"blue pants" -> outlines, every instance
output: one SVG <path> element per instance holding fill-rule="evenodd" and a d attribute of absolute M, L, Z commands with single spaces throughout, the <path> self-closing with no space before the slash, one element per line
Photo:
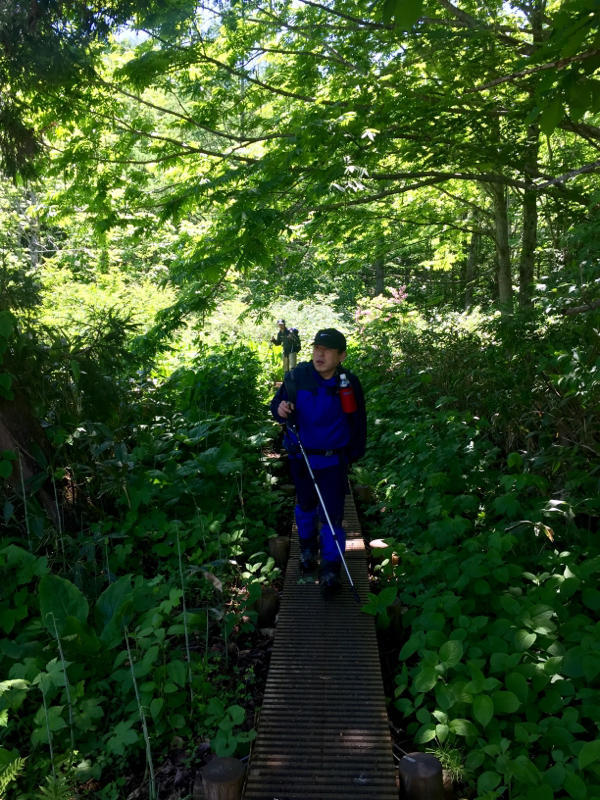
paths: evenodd
<path fill-rule="evenodd" d="M 320 536 L 321 562 L 340 562 L 340 555 L 311 478 L 304 460 L 291 457 L 289 461 L 290 469 L 297 493 L 296 521 L 300 540 L 308 540 L 316 536 L 320 523 Z M 322 469 L 313 470 L 315 477 L 342 552 L 345 551 L 346 534 L 342 526 L 346 489 L 346 465 L 343 463 Z"/>

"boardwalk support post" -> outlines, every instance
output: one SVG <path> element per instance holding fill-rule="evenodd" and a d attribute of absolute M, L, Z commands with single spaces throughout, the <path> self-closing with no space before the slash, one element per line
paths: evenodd
<path fill-rule="evenodd" d="M 278 592 L 274 589 L 270 587 L 263 587 L 256 606 L 258 614 L 257 624 L 259 628 L 273 627 L 275 625 L 277 613 L 279 609 L 280 601 Z"/>
<path fill-rule="evenodd" d="M 215 757 L 201 770 L 205 800 L 241 800 L 245 768 L 242 762 L 237 759 L 229 757 Z"/>
<path fill-rule="evenodd" d="M 283 570 L 286 567 L 290 551 L 290 536 L 277 536 L 269 539 L 268 541 L 270 554 L 274 559 L 276 566 Z"/>
<path fill-rule="evenodd" d="M 401 787 L 401 797 L 405 800 L 444 800 L 445 795 L 443 783 L 443 772 L 441 762 L 432 754 L 416 752 L 405 756 L 400 760 L 399 767 Z"/>

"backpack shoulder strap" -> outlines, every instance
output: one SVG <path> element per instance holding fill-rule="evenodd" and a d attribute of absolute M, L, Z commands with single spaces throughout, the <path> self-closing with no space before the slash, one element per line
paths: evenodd
<path fill-rule="evenodd" d="M 311 362 L 300 362 L 294 369 L 285 374 L 284 379 L 284 385 L 290 401 L 295 403 L 297 396 L 299 390 L 306 390 L 315 393 L 319 390 L 314 375 Z"/>

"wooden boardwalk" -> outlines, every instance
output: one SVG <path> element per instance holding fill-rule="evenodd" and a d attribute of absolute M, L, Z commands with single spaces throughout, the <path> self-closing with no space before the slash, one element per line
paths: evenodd
<path fill-rule="evenodd" d="M 256 739 L 250 756 L 244 800 L 352 800 L 358 798 L 373 800 L 398 800 L 398 790 L 382 682 L 374 619 L 361 611 L 343 575 L 343 589 L 334 599 L 322 600 L 318 584 L 299 583 L 297 534 L 294 530 L 262 709 Z M 348 534 L 346 560 L 362 604 L 366 600 L 368 588 L 366 553 L 353 499 L 347 496 L 344 526 Z"/>

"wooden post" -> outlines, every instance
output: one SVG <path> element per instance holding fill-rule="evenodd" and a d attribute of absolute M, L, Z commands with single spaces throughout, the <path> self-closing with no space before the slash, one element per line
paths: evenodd
<path fill-rule="evenodd" d="M 215 757 L 201 770 L 205 800 L 241 800 L 245 767 L 238 759 L 228 757 Z"/>
<path fill-rule="evenodd" d="M 416 752 L 407 755 L 402 758 L 399 765 L 401 788 L 401 797 L 405 800 L 444 800 L 445 797 L 442 766 L 439 760 L 432 754 Z"/>
<path fill-rule="evenodd" d="M 268 541 L 270 554 L 274 558 L 276 566 L 281 569 L 285 569 L 289 557 L 290 547 L 290 540 L 289 536 L 277 536 L 269 539 Z"/>
<path fill-rule="evenodd" d="M 369 486 L 360 484 L 355 484 L 353 488 L 354 495 L 358 498 L 361 503 L 369 504 L 373 503 L 375 498 L 373 489 Z"/>
<path fill-rule="evenodd" d="M 391 564 L 395 566 L 399 563 L 399 558 L 398 554 L 392 551 L 392 545 L 389 544 L 382 539 L 374 539 L 369 542 L 369 545 L 373 559 L 377 560 L 389 557 Z"/>
<path fill-rule="evenodd" d="M 273 627 L 275 624 L 276 618 L 280 603 L 279 595 L 277 591 L 270 587 L 263 587 L 261 594 L 257 602 L 258 624 L 258 628 Z"/>

